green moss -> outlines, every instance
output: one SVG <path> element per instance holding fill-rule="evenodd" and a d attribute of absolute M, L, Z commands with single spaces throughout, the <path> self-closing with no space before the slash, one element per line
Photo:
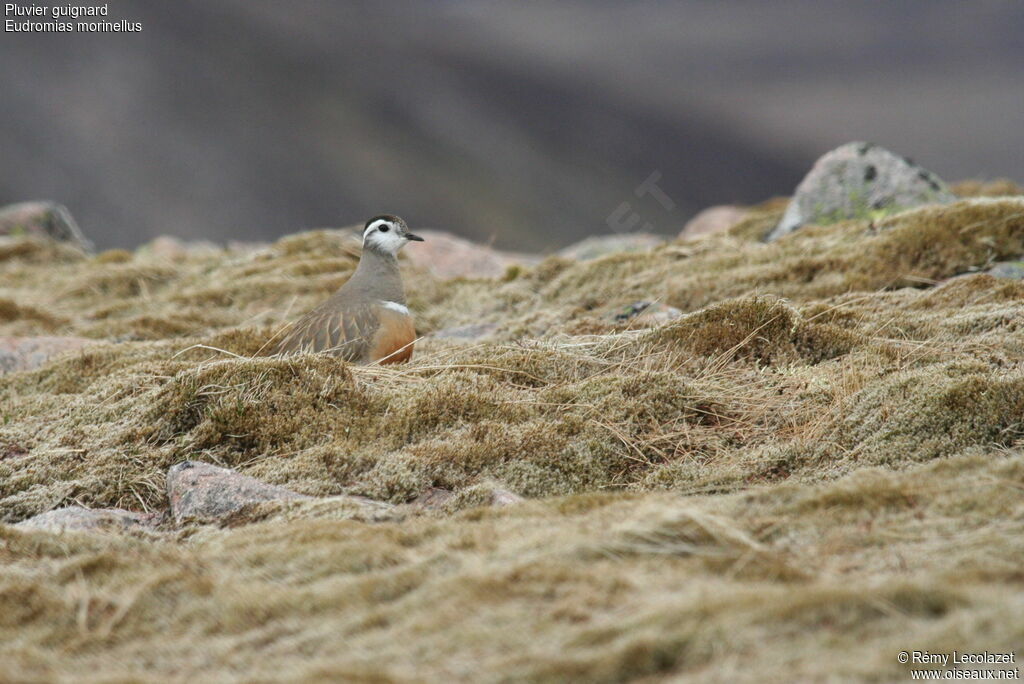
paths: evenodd
<path fill-rule="evenodd" d="M 845 449 L 854 449 L 860 462 L 892 464 L 903 464 L 950 456 L 970 446 L 983 445 L 1005 446 L 1016 442 L 1024 428 L 1024 378 L 1015 373 L 995 372 L 978 363 L 953 363 L 931 366 L 921 370 L 899 374 L 869 387 L 853 397 L 846 415 L 837 422 L 835 440 Z"/>

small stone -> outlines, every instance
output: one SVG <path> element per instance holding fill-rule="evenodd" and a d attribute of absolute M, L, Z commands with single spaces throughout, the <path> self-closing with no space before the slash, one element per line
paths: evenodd
<path fill-rule="evenodd" d="M 492 492 L 491 505 L 497 507 L 502 507 L 521 503 L 526 499 L 510 491 L 502 489 L 494 489 Z"/>
<path fill-rule="evenodd" d="M 686 223 L 679 235 L 679 239 L 691 239 L 725 232 L 743 220 L 748 215 L 749 210 L 743 207 L 728 205 L 720 205 L 707 208 L 697 214 Z"/>
<path fill-rule="evenodd" d="M 16 443 L 8 443 L 4 444 L 0 444 L 0 461 L 8 460 L 11 461 L 19 460 L 29 456 L 30 453 L 28 449 Z"/>
<path fill-rule="evenodd" d="M 498 327 L 496 323 L 481 323 L 447 328 L 432 333 L 431 336 L 438 339 L 469 340 L 477 340 L 486 337 L 494 332 Z"/>
<path fill-rule="evenodd" d="M 92 251 L 92 243 L 86 239 L 67 208 L 57 203 L 44 201 L 33 201 L 14 204 L 0 208 L 0 234 L 9 236 L 32 235 L 45 237 L 61 242 L 74 243 L 87 252 Z"/>
<path fill-rule="evenodd" d="M 97 341 L 88 338 L 70 337 L 39 336 L 37 337 L 0 337 L 0 375 L 17 371 L 32 370 L 41 366 L 53 357 L 62 353 L 79 349 L 86 345 Z"/>
<path fill-rule="evenodd" d="M 665 238 L 647 233 L 628 233 L 596 236 L 590 237 L 567 247 L 558 252 L 559 256 L 580 261 L 592 260 L 610 254 L 626 252 L 644 252 L 649 251 L 665 243 Z"/>
<path fill-rule="evenodd" d="M 414 508 L 426 510 L 441 510 L 454 496 L 454 492 L 443 488 L 431 487 L 425 491 L 410 504 Z"/>
<path fill-rule="evenodd" d="M 222 247 L 210 241 L 184 241 L 176 237 L 163 235 L 156 238 L 139 248 L 140 254 L 148 254 L 159 259 L 171 261 L 180 261 L 192 255 L 201 254 L 216 254 L 224 251 Z"/>
<path fill-rule="evenodd" d="M 639 301 L 630 305 L 615 315 L 615 319 L 618 323 L 635 319 L 653 325 L 659 325 L 680 317 L 684 314 L 680 309 L 656 302 L 644 301 Z"/>
<path fill-rule="evenodd" d="M 766 238 L 769 243 L 807 224 L 825 225 L 848 219 L 866 219 L 929 204 L 948 204 L 957 199 L 943 181 L 934 174 L 911 161 L 879 146 L 861 142 L 852 142 L 838 147 L 818 159 L 811 170 L 798 186 L 781 221 Z"/>
<path fill-rule="evenodd" d="M 169 468 L 167 482 L 171 513 L 178 524 L 187 519 L 214 520 L 223 518 L 249 504 L 270 501 L 305 499 L 309 497 L 279 486 L 265 483 L 232 470 L 194 461 L 185 461 Z"/>
<path fill-rule="evenodd" d="M 124 530 L 134 528 L 151 527 L 159 521 L 159 514 L 147 514 L 118 509 L 89 509 L 77 506 L 72 506 L 46 512 L 17 523 L 14 527 L 54 532 L 92 530 Z"/>
<path fill-rule="evenodd" d="M 985 272 L 989 275 L 999 278 L 1018 280 L 1024 280 L 1024 261 L 1008 261 L 995 264 Z"/>

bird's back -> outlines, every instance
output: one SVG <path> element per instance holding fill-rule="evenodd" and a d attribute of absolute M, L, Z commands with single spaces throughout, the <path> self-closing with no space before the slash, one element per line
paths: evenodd
<path fill-rule="evenodd" d="M 365 263 L 365 254 L 356 273 L 335 294 L 294 323 L 285 333 L 275 349 L 276 354 L 299 353 L 328 353 L 354 363 L 392 363 L 405 361 L 411 356 L 415 333 L 413 321 L 404 303 L 404 294 L 396 266 L 390 272 L 391 264 Z"/>

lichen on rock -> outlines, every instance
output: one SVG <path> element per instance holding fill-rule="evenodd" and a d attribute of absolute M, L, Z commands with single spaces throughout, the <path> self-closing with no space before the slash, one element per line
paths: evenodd
<path fill-rule="evenodd" d="M 861 142 L 851 142 L 832 150 L 817 160 L 811 170 L 798 186 L 784 216 L 768 237 L 769 241 L 775 240 L 807 224 L 826 225 L 845 220 L 878 218 L 889 214 L 927 204 L 946 204 L 955 200 L 955 196 L 939 177 L 908 159 L 877 145 Z"/>

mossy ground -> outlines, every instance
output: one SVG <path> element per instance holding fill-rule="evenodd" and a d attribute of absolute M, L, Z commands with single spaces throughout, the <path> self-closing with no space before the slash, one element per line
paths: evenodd
<path fill-rule="evenodd" d="M 167 261 L 144 249 L 88 257 L 24 238 L 0 245 L 0 335 L 73 334 L 98 342 L 36 370 L 0 377 L 0 523 L 73 503 L 150 510 L 165 507 L 164 472 L 180 459 L 208 460 L 314 496 L 350 493 L 402 504 L 433 485 L 458 492 L 446 512 L 363 519 L 326 501 L 263 506 L 221 528 L 197 527 L 150 536 L 27 532 L 0 524 L 0 656 L 7 679 L 356 680 L 619 680 L 656 675 L 755 681 L 842 678 L 885 680 L 906 676 L 899 650 L 1013 650 L 1024 636 L 1024 450 L 1024 285 L 975 274 L 990 262 L 1024 255 L 1024 199 L 979 198 L 872 221 L 806 229 L 772 244 L 759 241 L 781 214 L 780 202 L 766 203 L 728 234 L 580 263 L 554 258 L 494 280 L 438 280 L 422 272 L 406 274 L 420 333 L 481 321 L 498 323 L 497 335 L 477 344 L 424 337 L 409 366 L 359 368 L 319 355 L 269 359 L 259 353 L 276 330 L 340 286 L 357 258 L 344 234 L 323 231 L 297 235 L 255 252 L 198 252 Z M 686 311 L 684 318 L 656 327 L 615 320 L 614 314 L 637 300 L 658 300 Z M 530 499 L 503 510 L 475 507 L 496 484 Z M 958 187 L 964 194 L 991 195 L 980 185 Z"/>

